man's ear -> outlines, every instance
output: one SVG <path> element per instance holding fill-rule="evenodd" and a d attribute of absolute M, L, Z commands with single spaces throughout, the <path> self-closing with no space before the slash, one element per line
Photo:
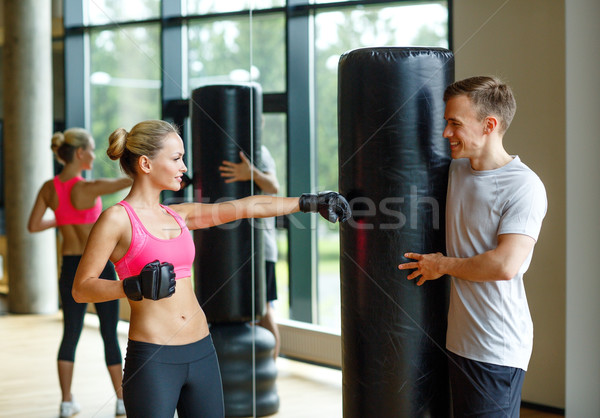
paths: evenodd
<path fill-rule="evenodd" d="M 150 172 L 151 168 L 151 160 L 147 156 L 143 155 L 139 157 L 138 162 L 138 166 L 141 172 L 146 174 Z"/>
<path fill-rule="evenodd" d="M 489 134 L 493 132 L 498 126 L 498 119 L 493 116 L 489 116 L 485 118 L 484 123 L 484 134 Z"/>

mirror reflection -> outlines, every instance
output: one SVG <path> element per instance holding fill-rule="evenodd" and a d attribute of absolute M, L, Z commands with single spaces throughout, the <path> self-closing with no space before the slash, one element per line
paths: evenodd
<path fill-rule="evenodd" d="M 302 193 L 338 189 L 337 140 L 337 65 L 340 55 L 349 50 L 366 46 L 422 45 L 448 47 L 448 3 L 444 1 L 381 1 L 349 2 L 345 1 L 255 0 L 226 1 L 208 0 L 167 1 L 153 0 L 54 0 L 61 4 L 66 16 L 60 16 L 63 28 L 55 34 L 55 43 L 60 44 L 54 56 L 56 74 L 64 74 L 63 100 L 55 101 L 56 130 L 78 125 L 88 129 L 95 141 L 95 161 L 89 178 L 114 178 L 122 176 L 118 165 L 107 157 L 108 137 L 118 127 L 130 128 L 142 120 L 161 119 L 175 123 L 181 131 L 189 177 L 194 181 L 193 141 L 190 110 L 192 91 L 206 86 L 257 84 L 260 88 L 260 118 L 250 115 L 259 126 L 260 139 L 242 156 L 235 152 L 227 160 L 234 164 L 246 164 L 252 176 L 249 180 L 231 173 L 242 168 L 220 162 L 230 172 L 222 180 L 248 181 L 253 184 L 251 194 L 265 193 L 280 196 L 298 196 Z M 307 220 L 307 215 L 278 216 L 271 220 L 275 242 L 261 254 L 269 263 L 260 277 L 274 277 L 275 282 L 270 296 L 265 282 L 268 310 L 277 326 L 270 328 L 275 338 L 274 354 L 341 369 L 340 332 L 339 224 Z M 195 184 L 179 192 L 162 194 L 165 203 L 179 203 L 195 200 Z M 124 198 L 128 191 L 119 191 L 102 197 L 103 208 L 111 207 Z M 121 303 L 121 319 L 128 322 L 130 313 L 127 303 Z M 270 185 L 262 181 L 264 176 L 275 178 Z M 251 369 L 256 367 L 255 357 L 250 363 Z M 252 231 L 262 234 L 263 227 Z"/>

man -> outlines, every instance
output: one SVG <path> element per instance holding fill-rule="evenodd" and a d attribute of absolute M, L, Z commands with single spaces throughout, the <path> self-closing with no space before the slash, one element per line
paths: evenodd
<path fill-rule="evenodd" d="M 510 88 L 494 77 L 473 77 L 453 83 L 444 93 L 446 127 L 443 134 L 450 142 L 452 161 L 450 166 L 446 212 L 446 237 L 447 257 L 440 253 L 430 254 L 406 253 L 405 257 L 416 261 L 399 265 L 399 269 L 416 269 L 407 276 L 408 280 L 417 279 L 418 286 L 447 274 L 451 276 L 451 288 L 446 347 L 449 352 L 449 370 L 455 416 L 519 417 L 522 384 L 531 354 L 533 342 L 533 327 L 523 284 L 523 275 L 529 266 L 547 206 L 545 189 L 539 177 L 516 157 L 505 152 L 502 141 L 516 110 L 516 103 Z"/>
<path fill-rule="evenodd" d="M 279 183 L 276 176 L 276 169 L 274 160 L 267 148 L 262 145 L 261 150 L 261 170 L 254 166 L 244 154 L 240 152 L 241 163 L 236 163 L 229 161 L 223 161 L 219 169 L 226 183 L 241 181 L 250 181 L 251 177 L 264 194 L 276 195 L 279 191 Z M 276 360 L 280 349 L 280 337 L 278 327 L 274 317 L 274 302 L 277 298 L 275 266 L 278 257 L 275 224 L 275 218 L 265 218 L 264 223 L 264 249 L 267 298 L 266 313 L 258 324 L 271 331 L 274 336 L 276 343 L 273 355 Z"/>

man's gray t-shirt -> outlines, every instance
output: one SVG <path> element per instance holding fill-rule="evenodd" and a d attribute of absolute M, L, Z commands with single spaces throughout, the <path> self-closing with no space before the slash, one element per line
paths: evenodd
<path fill-rule="evenodd" d="M 452 257 L 468 258 L 496 248 L 500 234 L 523 234 L 537 240 L 546 211 L 547 204 L 545 188 L 539 177 L 516 157 L 502 168 L 485 171 L 472 170 L 469 159 L 452 160 L 450 168 L 446 212 L 446 236 L 447 256 Z M 468 359 L 527 370 L 533 346 L 533 327 L 522 278 L 530 265 L 533 249 L 514 278 L 502 281 L 474 282 L 452 277 L 446 346 L 448 350 Z"/>

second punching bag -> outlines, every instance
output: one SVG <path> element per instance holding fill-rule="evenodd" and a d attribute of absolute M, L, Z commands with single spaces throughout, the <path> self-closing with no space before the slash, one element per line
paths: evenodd
<path fill-rule="evenodd" d="M 339 59 L 339 190 L 349 200 L 353 209 L 353 219 L 341 226 L 341 293 L 342 315 L 343 405 L 344 417 L 448 417 L 450 412 L 447 361 L 444 353 L 448 299 L 448 281 L 444 277 L 420 287 L 405 278 L 407 273 L 397 269 L 407 251 L 426 253 L 444 251 L 444 216 L 448 169 L 450 160 L 449 145 L 442 135 L 444 127 L 443 92 L 454 76 L 454 61 L 451 51 L 435 48 L 366 48 L 348 52 Z"/>
<path fill-rule="evenodd" d="M 220 175 L 219 167 L 223 160 L 240 162 L 239 152 L 243 151 L 256 166 L 260 166 L 262 99 L 260 85 L 253 83 L 246 84 L 210 85 L 197 88 L 192 92 L 191 101 L 192 146 L 194 171 L 193 175 L 195 200 L 205 203 L 214 203 L 241 198 L 251 195 L 253 185 L 250 181 L 226 183 Z M 210 323 L 249 321 L 261 316 L 265 307 L 264 260 L 262 249 L 263 230 L 259 219 L 245 219 L 206 229 L 197 230 L 194 235 L 196 250 L 194 274 L 196 294 Z M 252 289 L 252 275 L 256 286 Z"/>

